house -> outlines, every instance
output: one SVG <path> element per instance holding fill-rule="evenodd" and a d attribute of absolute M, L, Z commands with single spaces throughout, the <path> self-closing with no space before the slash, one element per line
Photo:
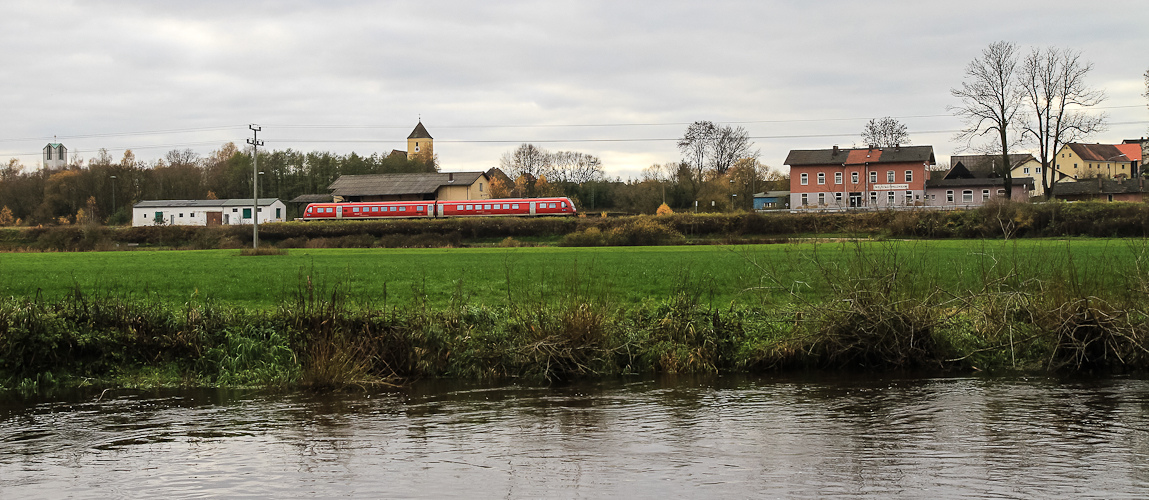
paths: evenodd
<path fill-rule="evenodd" d="M 1142 153 L 1140 144 L 1123 144 L 1119 145 L 1101 144 L 1069 143 L 1061 147 L 1055 156 L 1055 161 L 1059 170 L 1070 175 L 1075 179 L 1085 179 L 1097 177 L 1103 177 L 1111 179 L 1120 178 L 1129 178 L 1138 176 Z"/>
<path fill-rule="evenodd" d="M 388 174 L 350 175 L 339 176 L 328 188 L 331 192 L 331 200 L 338 202 L 383 201 L 438 200 L 482 199 L 489 198 L 489 180 L 484 172 L 442 172 L 440 173 L 410 173 Z M 303 202 L 302 197 L 298 197 L 291 202 Z"/>
<path fill-rule="evenodd" d="M 766 191 L 768 192 L 757 193 L 753 195 L 753 210 L 789 209 L 790 205 L 790 191 Z"/>
<path fill-rule="evenodd" d="M 219 200 L 155 200 L 141 201 L 133 206 L 132 226 L 171 225 L 213 226 L 218 225 L 237 225 L 252 224 L 253 199 L 221 199 Z M 278 199 L 265 198 L 258 200 L 257 214 L 259 223 L 286 221 L 286 205 Z"/>
<path fill-rule="evenodd" d="M 48 143 L 43 149 L 43 157 L 44 167 L 49 169 L 62 168 L 67 166 L 67 155 L 68 151 L 66 147 L 60 143 Z"/>
<path fill-rule="evenodd" d="M 1010 154 L 1011 172 L 1011 177 L 1015 179 L 1032 178 L 1033 180 L 1030 196 L 1044 196 L 1044 188 L 1042 180 L 1043 173 L 1040 161 L 1031 154 Z M 951 156 L 950 163 L 951 167 L 957 164 L 961 163 L 977 177 L 987 177 L 1000 176 L 1001 172 L 999 167 L 1001 160 L 1001 155 L 957 155 Z M 1056 172 L 1056 182 L 1067 180 L 1072 181 L 1072 176 L 1052 168 L 1051 172 Z"/>
<path fill-rule="evenodd" d="M 960 159 L 946 172 L 931 172 L 931 176 L 926 182 L 926 205 L 936 207 L 970 208 L 979 206 L 996 199 L 1004 199 L 1006 194 L 1004 177 L 999 177 L 989 162 L 980 162 L 976 164 L 979 168 L 970 169 Z M 1013 177 L 1011 183 L 1011 197 L 1013 201 L 1028 201 L 1030 192 L 1034 190 L 1034 179 L 1030 177 Z M 976 157 L 972 160 L 977 161 Z"/>
<path fill-rule="evenodd" d="M 790 189 L 790 207 L 796 210 L 841 210 L 857 208 L 887 208 L 918 205 L 924 200 L 927 167 L 936 163 L 932 146 L 898 146 L 881 148 L 874 146 L 856 149 L 843 149 L 836 146 L 832 149 L 810 150 L 791 150 L 784 164 L 791 166 Z"/>
<path fill-rule="evenodd" d="M 1068 201 L 1112 201 L 1143 202 L 1146 198 L 1145 180 L 1141 177 L 1129 179 L 1109 179 L 1102 177 L 1098 177 L 1074 182 L 1057 184 L 1053 188 L 1053 192 L 1056 198 Z"/>

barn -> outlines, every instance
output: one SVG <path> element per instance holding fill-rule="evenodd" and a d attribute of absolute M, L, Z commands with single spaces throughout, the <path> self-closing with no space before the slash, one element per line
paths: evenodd
<path fill-rule="evenodd" d="M 411 173 L 356 175 L 343 175 L 336 179 L 328 188 L 330 195 L 302 195 L 292 200 L 293 203 L 340 202 L 411 201 L 437 200 L 442 201 L 490 198 L 490 181 L 485 171 L 469 172 Z"/>
<path fill-rule="evenodd" d="M 253 199 L 218 199 L 214 200 L 155 200 L 141 201 L 133 206 L 132 226 L 172 225 L 210 226 L 219 225 L 243 225 L 252 223 Z M 258 199 L 258 223 L 281 222 L 286 220 L 286 205 L 277 198 Z"/>

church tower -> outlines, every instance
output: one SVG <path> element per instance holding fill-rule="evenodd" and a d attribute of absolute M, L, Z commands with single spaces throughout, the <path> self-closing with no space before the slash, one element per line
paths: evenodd
<path fill-rule="evenodd" d="M 407 139 L 407 158 L 410 160 L 419 160 L 429 164 L 434 159 L 433 144 L 433 139 L 422 124 L 421 119 Z"/>
<path fill-rule="evenodd" d="M 43 149 L 43 161 L 46 168 L 62 168 L 67 166 L 67 148 L 62 144 L 53 142 L 46 145 Z"/>

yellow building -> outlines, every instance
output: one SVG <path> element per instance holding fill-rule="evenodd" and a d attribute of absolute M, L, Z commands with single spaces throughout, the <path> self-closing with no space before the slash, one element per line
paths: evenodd
<path fill-rule="evenodd" d="M 407 139 L 407 158 L 410 160 L 419 160 L 425 163 L 429 163 L 434 160 L 433 139 L 422 124 L 420 120 L 415 128 Z"/>
<path fill-rule="evenodd" d="M 1100 144 L 1069 143 L 1063 146 L 1054 157 L 1059 170 L 1075 179 L 1098 178 L 1128 178 L 1135 177 L 1138 173 L 1139 154 L 1132 154 L 1132 150 L 1126 151 L 1116 145 Z"/>

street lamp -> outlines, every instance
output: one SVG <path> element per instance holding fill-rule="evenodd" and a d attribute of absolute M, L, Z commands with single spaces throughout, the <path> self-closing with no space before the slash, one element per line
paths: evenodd
<path fill-rule="evenodd" d="M 113 175 L 112 174 L 110 177 L 112 184 L 112 216 L 114 217 L 116 211 L 115 192 L 116 194 L 115 183 L 117 176 Z"/>

